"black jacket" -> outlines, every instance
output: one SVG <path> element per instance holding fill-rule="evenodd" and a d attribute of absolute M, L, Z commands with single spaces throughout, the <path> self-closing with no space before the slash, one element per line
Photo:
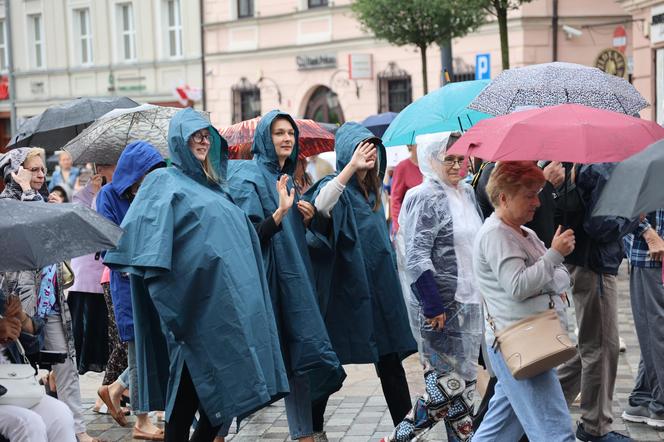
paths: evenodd
<path fill-rule="evenodd" d="M 630 220 L 620 217 L 591 217 L 592 213 L 606 183 L 616 163 L 599 163 L 590 165 L 576 166 L 576 182 L 569 185 L 566 200 L 562 194 L 557 200 L 556 223 L 563 224 L 563 211 L 567 212 L 567 221 L 566 225 L 574 230 L 576 241 L 575 250 L 566 258 L 565 263 L 587 268 L 598 273 L 616 275 L 624 256 L 622 237 L 633 230 L 638 224 L 638 219 Z"/>

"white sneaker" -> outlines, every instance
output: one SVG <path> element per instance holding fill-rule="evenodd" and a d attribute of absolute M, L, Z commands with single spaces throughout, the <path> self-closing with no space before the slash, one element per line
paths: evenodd
<path fill-rule="evenodd" d="M 621 353 L 626 352 L 627 347 L 626 346 L 625 342 L 622 337 L 619 337 L 619 350 Z"/>
<path fill-rule="evenodd" d="M 646 422 L 648 426 L 652 427 L 656 429 L 660 430 L 664 429 L 664 414 L 657 414 L 650 412 L 650 415 Z"/>

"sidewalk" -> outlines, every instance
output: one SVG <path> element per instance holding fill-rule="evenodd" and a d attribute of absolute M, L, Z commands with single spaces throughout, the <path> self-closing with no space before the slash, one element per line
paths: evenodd
<path fill-rule="evenodd" d="M 343 388 L 330 399 L 326 416 L 326 429 L 329 439 L 349 442 L 375 441 L 389 434 L 393 427 L 374 368 L 369 365 L 345 366 L 348 376 Z M 639 361 L 639 349 L 634 327 L 629 300 L 628 281 L 624 265 L 619 278 L 619 321 L 620 333 L 627 345 L 627 353 L 621 353 L 613 405 L 614 419 L 613 429 L 629 435 L 636 441 L 664 441 L 664 431 L 659 432 L 643 424 L 624 423 L 620 416 L 632 388 Z M 227 438 L 235 442 L 264 441 L 288 441 L 288 430 L 283 400 L 262 410 L 243 423 L 238 433 Z M 89 434 L 111 441 L 131 441 L 131 427 L 123 428 L 117 426 L 109 416 L 96 414 L 89 410 L 86 414 Z M 422 373 L 416 356 L 410 356 L 405 365 L 413 397 L 423 391 Z M 101 374 L 89 373 L 81 378 L 84 405 L 89 409 L 93 406 L 96 389 L 101 381 Z M 441 423 L 423 439 L 432 442 L 446 441 L 444 427 Z M 574 423 L 579 418 L 578 409 L 573 407 L 571 411 Z"/>

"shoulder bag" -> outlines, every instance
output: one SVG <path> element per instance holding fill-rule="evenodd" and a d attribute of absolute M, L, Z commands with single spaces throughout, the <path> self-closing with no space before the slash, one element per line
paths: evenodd
<path fill-rule="evenodd" d="M 25 355 L 24 350 L 19 341 L 16 341 L 20 354 L 25 363 L 21 364 L 0 364 L 0 385 L 7 391 L 0 398 L 0 405 L 10 405 L 25 408 L 31 408 L 39 403 L 42 399 L 44 395 L 44 388 L 40 386 L 35 376 L 35 370 L 29 363 Z"/>
<path fill-rule="evenodd" d="M 549 308 L 541 313 L 528 316 L 496 332 L 494 320 L 490 315 L 485 300 L 484 304 L 488 322 L 495 335 L 495 339 L 492 348 L 498 348 L 514 378 L 518 380 L 531 378 L 563 363 L 570 359 L 577 353 L 577 349 L 571 341 L 567 332 L 562 327 L 552 299 L 550 296 Z"/>

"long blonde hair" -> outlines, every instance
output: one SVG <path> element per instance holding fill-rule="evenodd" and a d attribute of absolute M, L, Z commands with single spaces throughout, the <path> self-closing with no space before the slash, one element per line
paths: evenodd
<path fill-rule="evenodd" d="M 202 168 L 206 177 L 211 181 L 218 184 L 220 183 L 220 179 L 213 167 L 212 163 L 209 158 L 209 150 L 205 160 L 201 162 Z"/>

